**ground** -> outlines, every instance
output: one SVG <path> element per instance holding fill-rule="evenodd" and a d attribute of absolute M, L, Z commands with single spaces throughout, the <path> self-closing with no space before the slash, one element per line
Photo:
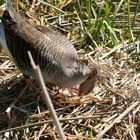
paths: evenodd
<path fill-rule="evenodd" d="M 81 96 L 66 94 L 64 91 L 58 92 L 59 89 L 53 90 L 48 90 L 52 102 L 58 117 L 60 120 L 64 133 L 68 140 L 76 140 L 80 139 L 85 140 L 89 139 L 92 140 L 106 139 L 111 140 L 140 140 L 140 107 L 139 103 L 140 93 L 139 89 L 140 81 L 140 76 L 139 72 L 140 68 L 139 53 L 140 53 L 139 40 L 139 10 L 139 3 L 134 1 L 130 3 L 129 1 L 110 2 L 104 1 L 97 1 L 93 2 L 89 0 L 82 3 L 78 0 L 76 2 L 70 1 L 56 1 L 50 0 L 48 3 L 37 0 L 35 1 L 22 1 L 14 5 L 34 24 L 48 25 L 58 30 L 67 36 L 73 43 L 79 54 L 82 54 L 95 62 L 98 68 L 98 78 L 94 90 L 88 95 Z M 50 113 L 42 97 L 42 92 L 40 89 L 38 84 L 35 85 L 38 91 L 27 85 L 27 84 L 21 73 L 10 60 L 1 47 L 0 50 L 0 126 L 0 135 L 1 139 L 7 138 L 8 139 L 27 139 L 31 140 L 33 139 L 48 140 L 59 139 L 55 126 L 51 118 Z"/>

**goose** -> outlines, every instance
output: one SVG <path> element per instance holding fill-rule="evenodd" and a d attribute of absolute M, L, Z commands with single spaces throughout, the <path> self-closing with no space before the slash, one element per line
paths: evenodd
<path fill-rule="evenodd" d="M 6 0 L 6 7 L 1 18 L 0 29 L 0 41 L 5 51 L 8 55 L 10 59 L 14 62 L 17 67 L 22 73 L 31 77 L 35 77 L 33 70 L 30 64 L 30 60 L 27 52 L 30 51 L 36 64 L 38 64 L 40 67 L 45 83 L 50 83 L 62 87 L 67 88 L 71 88 L 79 84 L 79 94 L 83 93 L 87 94 L 92 91 L 95 85 L 97 74 L 97 69 L 95 65 L 92 61 L 85 59 L 80 59 L 72 43 L 61 33 L 49 27 L 38 25 L 33 25 L 22 15 L 12 6 L 11 0 Z"/>

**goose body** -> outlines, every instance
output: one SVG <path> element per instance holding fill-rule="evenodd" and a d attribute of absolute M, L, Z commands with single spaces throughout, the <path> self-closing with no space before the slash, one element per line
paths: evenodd
<path fill-rule="evenodd" d="M 33 26 L 32 24 L 27 21 L 28 20 L 13 8 L 10 0 L 8 0 L 6 9 L 3 13 L 2 19 L 2 24 L 0 25 L 1 29 L 0 28 L 1 34 L 1 39 L 2 44 L 10 58 L 23 73 L 30 76 L 34 76 L 28 55 L 26 51 L 30 51 L 36 64 L 40 66 L 45 81 L 62 87 L 72 87 L 81 84 L 83 88 L 85 84 L 87 88 L 86 90 L 82 88 L 82 92 L 88 92 L 95 86 L 93 86 L 96 80 L 96 76 L 97 72 L 95 66 L 87 61 L 79 59 L 76 51 L 74 47 L 70 41 L 66 37 L 60 33 L 48 27 L 37 25 Z M 3 41 L 5 38 L 5 42 Z"/>

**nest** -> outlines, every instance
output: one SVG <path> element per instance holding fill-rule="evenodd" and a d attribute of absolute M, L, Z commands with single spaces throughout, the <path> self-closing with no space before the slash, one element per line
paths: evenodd
<path fill-rule="evenodd" d="M 68 140 L 83 140 L 94 139 L 92 140 L 107 139 L 120 140 L 140 139 L 140 107 L 138 99 L 140 98 L 140 93 L 139 89 L 140 83 L 140 76 L 139 72 L 140 66 L 140 62 L 132 57 L 128 51 L 128 47 L 133 50 L 134 47 L 138 48 L 139 41 L 135 41 L 131 43 L 127 40 L 126 40 L 111 48 L 104 45 L 98 45 L 95 47 L 88 46 L 88 49 L 84 49 L 78 48 L 78 53 L 83 53 L 85 57 L 88 57 L 94 61 L 98 68 L 98 77 L 96 85 L 93 91 L 89 95 L 78 96 L 69 94 L 65 94 L 66 89 L 60 93 L 60 89 L 48 89 L 49 94 L 57 115 L 60 121 L 65 135 Z M 0 135 L 1 139 L 7 138 L 8 139 L 30 139 L 28 140 L 37 139 L 45 139 L 47 140 L 60 139 L 56 131 L 55 125 L 51 117 L 50 112 L 46 106 L 42 96 L 42 92 L 39 87 L 38 83 L 34 82 L 36 90 L 28 86 L 20 72 L 13 63 L 9 60 L 8 56 L 4 53 L 2 47 L 0 50 L 0 123 Z M 57 25 L 59 16 L 56 11 L 53 10 L 54 7 L 49 8 L 39 1 L 36 1 L 36 4 L 33 3 L 29 6 L 27 2 L 28 10 L 24 13 L 32 22 L 36 22 L 38 24 L 44 24 L 44 20 L 42 20 L 43 11 L 49 11 L 54 18 L 47 17 L 48 20 L 53 20 L 50 25 L 67 35 L 74 43 L 76 48 L 78 43 L 77 38 L 79 37 L 77 31 L 70 33 L 69 31 L 72 22 L 71 16 L 76 17 L 70 13 L 65 15 L 69 21 L 61 26 Z M 25 3 L 21 2 L 19 6 L 23 8 Z M 60 16 L 62 20 L 64 16 Z"/>

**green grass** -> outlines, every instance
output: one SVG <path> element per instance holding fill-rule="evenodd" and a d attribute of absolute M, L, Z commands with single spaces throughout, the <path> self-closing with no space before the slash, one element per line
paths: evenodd
<path fill-rule="evenodd" d="M 140 27 L 135 22 L 139 20 L 138 16 L 137 16 L 140 10 L 140 0 L 136 1 L 125 0 L 121 0 L 117 2 L 106 0 L 98 1 L 88 0 L 84 1 L 80 0 L 73 1 L 69 0 L 63 1 L 65 0 L 57 0 L 50 2 L 46 0 L 42 0 L 41 2 L 43 6 L 41 10 L 41 5 L 37 11 L 35 10 L 39 7 L 35 6 L 34 13 L 30 13 L 30 16 L 34 18 L 38 17 L 37 21 L 43 19 L 44 25 L 48 24 L 52 24 L 67 31 L 70 39 L 76 38 L 75 43 L 78 49 L 84 49 L 91 52 L 91 48 L 97 49 L 95 48 L 101 45 L 109 48 L 113 48 L 124 41 L 129 40 L 130 44 L 135 41 L 139 39 L 139 35 Z M 31 4 L 32 4 L 32 0 L 25 1 L 21 0 L 18 4 L 19 4 L 19 9 L 26 13 L 29 9 Z M 137 58 L 139 48 L 133 48 L 129 46 L 124 49 L 127 49 L 128 55 L 134 58 Z M 57 19 L 62 16 L 60 15 L 64 15 L 64 19 L 66 23 L 71 25 L 69 26 L 64 26 L 59 25 Z M 38 12 L 42 12 L 44 13 L 40 16 L 37 15 Z M 1 5 L 5 2 L 2 0 L 0 0 Z M 72 16 L 66 16 L 69 12 Z M 47 6 L 47 10 L 42 10 Z M 76 37 L 72 35 L 75 33 Z M 16 2 L 15 5 L 18 9 Z"/>
<path fill-rule="evenodd" d="M 102 45 L 104 45 L 108 47 L 112 48 L 121 42 L 128 39 L 130 43 L 131 42 L 135 40 L 137 36 L 135 35 L 133 31 L 134 27 L 134 23 L 137 17 L 137 15 L 139 11 L 140 4 L 140 0 L 133 2 L 133 3 L 129 0 L 122 0 L 115 3 L 112 1 L 107 0 L 99 1 L 88 0 L 84 1 L 80 0 L 76 0 L 72 6 L 71 5 L 72 1 L 70 0 L 65 1 L 63 0 L 56 0 L 51 2 L 53 3 L 48 3 L 50 2 L 45 0 L 41 2 L 43 4 L 51 9 L 51 12 L 46 14 L 54 15 L 53 11 L 54 12 L 57 13 L 57 17 L 60 13 L 62 14 L 66 14 L 69 12 L 73 12 L 71 13 L 76 14 L 76 18 L 74 15 L 72 18 L 74 17 L 73 21 L 78 22 L 78 24 L 72 23 L 74 28 L 74 26 L 79 29 L 79 39 L 76 41 L 79 42 L 79 49 L 82 48 L 88 48 L 88 44 L 94 47 L 97 47 L 93 44 Z M 21 1 L 19 4 L 21 9 L 26 12 L 28 10 L 29 6 L 30 5 L 26 5 L 24 1 Z M 1 0 L 0 3 L 1 5 L 3 2 L 3 0 Z M 32 4 L 31 0 L 27 2 Z M 44 21 L 48 21 L 45 18 Z M 44 13 L 45 15 L 45 10 Z"/>

